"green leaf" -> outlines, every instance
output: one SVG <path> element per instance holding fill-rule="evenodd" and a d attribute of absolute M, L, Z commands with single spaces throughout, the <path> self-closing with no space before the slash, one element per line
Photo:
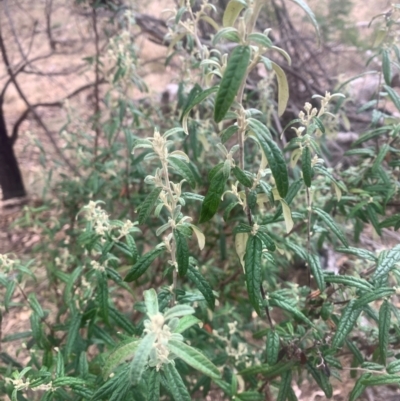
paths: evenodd
<path fill-rule="evenodd" d="M 231 54 L 218 90 L 215 101 L 214 116 L 214 120 L 218 123 L 222 121 L 232 104 L 240 86 L 246 74 L 247 68 L 250 58 L 250 46 L 240 46 L 235 47 Z"/>
<path fill-rule="evenodd" d="M 393 267 L 395 263 L 396 263 L 400 262 L 400 244 L 398 245 L 386 252 L 382 258 L 379 258 L 379 261 L 376 269 L 373 275 L 373 277 L 375 280 L 383 277 L 387 275 Z"/>
<path fill-rule="evenodd" d="M 258 33 L 260 32 L 256 32 L 249 35 L 248 36 L 248 40 L 251 42 L 257 43 L 257 44 L 262 46 L 266 48 L 272 48 L 273 45 L 271 40 L 266 34 Z"/>
<path fill-rule="evenodd" d="M 368 379 L 372 375 L 368 373 L 364 373 L 366 374 L 361 375 L 357 381 L 356 382 L 354 387 L 349 396 L 349 401 L 354 401 L 358 399 L 364 391 L 366 389 L 366 385 L 363 384 L 363 380 Z"/>
<path fill-rule="evenodd" d="M 216 174 L 212 176 L 210 186 L 202 204 L 200 215 L 199 223 L 203 223 L 209 221 L 214 215 L 217 211 L 221 200 L 221 197 L 223 193 L 225 188 L 225 184 L 229 176 L 226 175 L 224 170 L 222 166 Z"/>
<path fill-rule="evenodd" d="M 319 256 L 314 254 L 309 254 L 307 260 L 312 273 L 319 289 L 322 293 L 324 291 L 326 287 L 322 267 L 320 261 Z"/>
<path fill-rule="evenodd" d="M 389 374 L 394 374 L 400 372 L 400 360 L 397 360 L 393 361 L 388 365 L 386 369 Z"/>
<path fill-rule="evenodd" d="M 367 204 L 366 209 L 367 215 L 369 219 L 377 234 L 380 236 L 382 235 L 381 228 L 379 224 L 379 221 L 375 209 L 372 204 Z"/>
<path fill-rule="evenodd" d="M 15 290 L 16 286 L 16 282 L 13 280 L 11 281 L 7 281 L 6 290 L 6 292 L 4 298 L 4 304 L 6 312 L 10 311 L 9 310 L 8 308 Z"/>
<path fill-rule="evenodd" d="M 290 0 L 300 6 L 306 13 L 307 15 L 310 19 L 315 29 L 318 36 L 319 39 L 320 37 L 320 35 L 318 23 L 316 18 L 313 12 L 310 8 L 305 1 L 301 0 Z"/>
<path fill-rule="evenodd" d="M 268 335 L 267 340 L 266 346 L 267 358 L 267 363 L 271 366 L 276 364 L 278 360 L 278 356 L 280 348 L 280 340 L 279 336 L 277 332 L 271 330 Z"/>
<path fill-rule="evenodd" d="M 161 187 L 157 187 L 152 190 L 152 191 L 145 199 L 141 205 L 140 204 L 139 214 L 138 218 L 139 224 L 143 224 L 150 214 L 152 209 L 154 206 L 162 190 L 162 188 Z"/>
<path fill-rule="evenodd" d="M 108 292 L 107 275 L 102 272 L 96 272 L 97 283 L 96 294 L 96 298 L 98 303 L 100 316 L 104 319 L 105 323 L 109 324 L 109 311 L 108 298 L 109 294 Z"/>
<path fill-rule="evenodd" d="M 140 381 L 143 373 L 145 369 L 148 362 L 148 358 L 153 347 L 154 342 L 155 342 L 157 334 L 153 332 L 149 332 L 151 333 L 146 334 L 140 342 L 136 349 L 135 354 L 130 366 L 130 371 L 131 383 L 136 386 Z"/>
<path fill-rule="evenodd" d="M 261 239 L 261 240 L 264 244 L 268 250 L 272 252 L 276 250 L 276 246 L 274 242 L 270 236 L 264 232 L 263 232 L 259 230 L 256 235 L 257 237 Z"/>
<path fill-rule="evenodd" d="M 239 167 L 235 166 L 232 170 L 232 172 L 238 181 L 243 185 L 249 188 L 251 188 L 253 184 L 253 182 Z"/>
<path fill-rule="evenodd" d="M 111 319 L 115 322 L 117 326 L 123 329 L 127 334 L 132 335 L 136 334 L 136 330 L 135 327 L 130 320 L 124 314 L 120 312 L 116 309 L 111 307 L 109 307 L 109 315 Z"/>
<path fill-rule="evenodd" d="M 373 253 L 373 252 L 363 249 L 361 249 L 353 247 L 339 247 L 335 250 L 342 253 L 349 254 L 356 256 L 360 258 L 369 260 L 373 262 L 377 262 L 377 259 Z"/>
<path fill-rule="evenodd" d="M 262 374 L 265 379 L 273 378 L 282 374 L 287 371 L 292 369 L 295 363 L 292 360 L 287 362 L 279 362 L 275 365 L 271 366 L 267 364 L 258 365 L 247 368 L 238 373 L 241 375 L 246 376 L 254 376 L 258 374 Z"/>
<path fill-rule="evenodd" d="M 386 365 L 387 352 L 389 343 L 389 332 L 391 320 L 391 314 L 390 305 L 388 301 L 384 300 L 380 308 L 379 313 L 379 346 L 381 362 Z"/>
<path fill-rule="evenodd" d="M 245 2 L 241 0 L 230 0 L 226 7 L 226 8 L 223 15 L 223 27 L 229 27 L 233 26 L 237 18 L 244 7 L 246 7 L 246 2 Z"/>
<path fill-rule="evenodd" d="M 386 385 L 395 384 L 399 385 L 400 383 L 400 375 L 380 375 L 378 376 L 374 376 L 367 378 L 365 378 L 362 382 L 365 386 Z"/>
<path fill-rule="evenodd" d="M 72 387 L 75 385 L 85 385 L 86 383 L 86 381 L 82 379 L 74 377 L 69 377 L 65 376 L 63 377 L 57 378 L 51 383 L 56 387 L 68 386 Z"/>
<path fill-rule="evenodd" d="M 166 380 L 168 384 L 168 388 L 170 391 L 172 396 L 175 401 L 191 401 L 191 397 L 180 375 L 172 363 L 168 363 L 163 365 L 163 372 L 165 376 Z"/>
<path fill-rule="evenodd" d="M 174 318 L 194 314 L 195 310 L 192 306 L 185 304 L 178 304 L 169 309 L 164 313 L 164 317 L 165 321 L 170 320 Z"/>
<path fill-rule="evenodd" d="M 224 143 L 228 141 L 238 130 L 238 126 L 236 125 L 232 125 L 234 126 L 230 126 L 222 131 L 221 131 L 219 135 L 220 135 L 221 142 Z"/>
<path fill-rule="evenodd" d="M 212 288 L 208 282 L 202 274 L 193 266 L 189 264 L 189 269 L 187 275 L 188 277 L 202 294 L 207 303 L 211 310 L 214 310 L 215 306 L 215 297 Z"/>
<path fill-rule="evenodd" d="M 145 272 L 151 264 L 160 254 L 164 252 L 166 246 L 158 246 L 158 247 L 147 253 L 140 258 L 130 270 L 125 278 L 125 282 L 130 282 L 135 280 L 145 273 Z"/>
<path fill-rule="evenodd" d="M 188 95 L 184 106 L 182 109 L 182 114 L 180 120 L 181 124 L 182 122 L 183 116 L 184 116 L 189 113 L 190 109 L 191 109 L 190 106 L 195 98 L 203 92 L 203 91 L 200 85 L 196 83 L 191 90 Z"/>
<path fill-rule="evenodd" d="M 276 75 L 278 84 L 278 116 L 282 116 L 286 108 L 289 97 L 289 87 L 286 75 L 282 68 L 274 62 L 272 60 L 271 63 L 272 67 Z"/>
<path fill-rule="evenodd" d="M 246 252 L 244 257 L 245 275 L 248 293 L 250 302 L 258 314 L 261 315 L 260 303 L 262 302 L 260 294 L 261 276 L 261 268 L 262 246 L 262 242 L 259 237 L 250 235 L 246 245 Z"/>
<path fill-rule="evenodd" d="M 319 208 L 313 208 L 313 211 L 322 219 L 325 224 L 347 248 L 348 242 L 344 234 L 343 233 L 336 224 L 335 222 L 330 215 L 323 210 Z"/>
<path fill-rule="evenodd" d="M 199 325 L 203 323 L 199 320 L 199 319 L 192 315 L 187 315 L 178 320 L 180 321 L 179 322 L 177 326 L 173 331 L 175 333 L 181 333 L 188 329 L 194 325 L 198 324 Z"/>
<path fill-rule="evenodd" d="M 332 341 L 332 348 L 338 348 L 342 346 L 347 336 L 351 331 L 354 327 L 359 316 L 361 312 L 361 308 L 355 308 L 355 300 L 350 300 L 350 301 L 344 310 L 343 309 L 342 315 L 337 326 L 337 329 Z"/>
<path fill-rule="evenodd" d="M 379 288 L 370 293 L 367 293 L 363 295 L 358 299 L 356 300 L 354 304 L 355 308 L 360 308 L 376 300 L 393 295 L 395 293 L 395 289 L 387 287 L 382 287 L 384 288 Z"/>
<path fill-rule="evenodd" d="M 288 312 L 293 314 L 293 315 L 307 324 L 311 327 L 314 327 L 313 323 L 298 309 L 287 302 L 287 300 L 282 298 L 275 293 L 272 293 L 270 296 L 269 303 L 271 306 L 275 306 L 287 311 Z"/>
<path fill-rule="evenodd" d="M 173 156 L 169 156 L 167 160 L 169 165 L 170 164 L 173 168 L 173 169 L 187 181 L 193 189 L 196 185 L 196 179 L 192 171 L 187 163 L 186 163 L 182 160 L 178 158 Z"/>
<path fill-rule="evenodd" d="M 304 148 L 303 147 L 302 156 L 302 168 L 303 178 L 304 182 L 307 187 L 311 187 L 312 175 L 311 157 L 311 153 L 309 148 L 308 146 Z"/>
<path fill-rule="evenodd" d="M 160 372 L 159 372 L 155 369 L 151 369 L 149 376 L 147 389 L 148 387 L 147 401 L 159 401 L 160 397 Z"/>
<path fill-rule="evenodd" d="M 382 69 L 384 78 L 386 85 L 391 85 L 392 78 L 392 74 L 390 57 L 390 53 L 388 50 L 384 49 L 382 52 Z"/>
<path fill-rule="evenodd" d="M 152 287 L 151 289 L 144 291 L 144 300 L 146 308 L 146 314 L 150 317 L 157 315 L 159 312 L 158 297 L 156 292 Z"/>
<path fill-rule="evenodd" d="M 44 312 L 42 308 L 37 299 L 35 294 L 31 292 L 28 296 L 28 300 L 30 305 L 32 309 L 37 315 L 40 318 L 38 319 L 43 319 L 44 317 Z"/>
<path fill-rule="evenodd" d="M 184 277 L 188 271 L 189 263 L 189 249 L 188 245 L 187 240 L 183 233 L 176 229 L 173 230 L 176 246 L 176 256 L 178 267 L 179 276 Z"/>
<path fill-rule="evenodd" d="M 289 184 L 287 168 L 283 155 L 280 149 L 274 141 L 270 139 L 267 135 L 263 135 L 258 131 L 253 131 L 259 143 L 264 154 L 267 159 L 278 190 L 280 196 L 284 198 L 288 192 Z"/>
<path fill-rule="evenodd" d="M 66 360 L 67 359 L 71 353 L 74 347 L 76 339 L 78 338 L 82 317 L 79 313 L 75 312 L 71 317 L 70 322 L 68 327 L 68 331 L 66 344 L 64 350 Z"/>
<path fill-rule="evenodd" d="M 374 286 L 364 279 L 346 275 L 339 275 L 329 274 L 329 273 L 324 275 L 324 278 L 326 282 L 331 283 L 344 284 L 342 285 L 348 286 L 355 287 L 364 291 L 372 291 Z"/>
<path fill-rule="evenodd" d="M 258 392 L 254 391 L 247 391 L 239 393 L 238 393 L 234 395 L 234 399 L 236 400 L 245 401 L 261 401 L 265 400 L 265 399 L 264 395 Z"/>
<path fill-rule="evenodd" d="M 277 396 L 277 401 L 286 401 L 286 400 L 288 396 L 290 388 L 291 390 L 291 385 L 292 375 L 291 371 L 287 371 L 282 374 L 281 384 L 280 382 L 278 397 Z"/>
<path fill-rule="evenodd" d="M 381 165 L 386 156 L 386 155 L 390 149 L 390 148 L 389 144 L 385 143 L 379 148 L 379 152 L 375 159 L 375 160 L 371 168 L 372 173 L 376 173 Z"/>
<path fill-rule="evenodd" d="M 103 369 L 103 377 L 105 381 L 116 367 L 126 360 L 132 358 L 135 352 L 139 345 L 140 341 L 139 339 L 131 338 L 120 344 L 117 348 L 110 353 L 105 362 Z"/>
<path fill-rule="evenodd" d="M 383 86 L 386 91 L 396 107 L 400 112 L 400 97 L 395 90 L 390 87 L 390 86 L 385 85 Z"/>
<path fill-rule="evenodd" d="M 318 385 L 324 392 L 327 398 L 331 398 L 333 394 L 332 387 L 329 381 L 329 379 L 322 371 L 318 369 L 309 362 L 307 362 L 307 369 L 311 374 Z"/>
<path fill-rule="evenodd" d="M 170 340 L 168 343 L 168 347 L 170 351 L 189 365 L 195 369 L 212 378 L 220 379 L 220 373 L 216 366 L 204 356 L 201 352 L 194 348 L 180 341 Z"/>

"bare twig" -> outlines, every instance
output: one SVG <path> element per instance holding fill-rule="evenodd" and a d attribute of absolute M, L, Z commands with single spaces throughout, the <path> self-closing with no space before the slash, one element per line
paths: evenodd
<path fill-rule="evenodd" d="M 74 91 L 68 95 L 62 100 L 57 101 L 53 102 L 44 102 L 33 104 L 30 106 L 35 109 L 39 107 L 62 107 L 65 100 L 70 99 L 82 92 L 93 87 L 96 83 L 90 83 L 79 88 Z M 13 145 L 17 141 L 19 128 L 22 123 L 28 116 L 32 109 L 27 108 L 20 116 L 15 123 L 12 132 L 10 139 Z M 107 82 L 103 79 L 97 84 L 103 84 Z"/>
<path fill-rule="evenodd" d="M 52 37 L 51 23 L 52 7 L 53 0 L 46 0 L 45 8 L 46 22 L 46 31 L 49 41 L 50 48 L 54 51 L 55 49 L 55 42 Z"/>
<path fill-rule="evenodd" d="M 57 143 L 54 139 L 51 133 L 41 118 L 32 106 L 23 92 L 18 83 L 15 76 L 9 61 L 2 34 L 1 27 L 0 28 L 0 51 L 7 70 L 10 78 L 19 95 L 24 102 L 27 107 L 31 112 L 35 118 L 40 127 L 45 131 L 46 136 L 47 136 L 57 152 L 69 168 L 76 174 L 80 176 L 79 172 L 77 170 L 64 155 L 59 147 Z"/>

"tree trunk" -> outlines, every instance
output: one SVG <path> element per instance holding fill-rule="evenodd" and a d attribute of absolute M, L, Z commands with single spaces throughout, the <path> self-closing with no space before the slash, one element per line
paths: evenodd
<path fill-rule="evenodd" d="M 26 193 L 16 157 L 15 156 L 12 144 L 7 134 L 2 104 L 4 100 L 0 98 L 0 184 L 3 194 L 3 200 L 26 196 Z"/>

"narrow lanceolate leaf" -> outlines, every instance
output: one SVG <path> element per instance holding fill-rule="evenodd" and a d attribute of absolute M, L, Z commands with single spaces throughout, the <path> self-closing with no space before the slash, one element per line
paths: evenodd
<path fill-rule="evenodd" d="M 351 331 L 355 325 L 358 318 L 361 312 L 361 308 L 355 308 L 355 300 L 351 300 L 343 311 L 340 320 L 338 324 L 337 329 L 332 341 L 332 348 L 338 348 L 342 346 L 347 336 Z"/>
<path fill-rule="evenodd" d="M 199 325 L 203 323 L 199 320 L 199 319 L 192 315 L 187 315 L 178 320 L 180 321 L 179 322 L 177 326 L 173 331 L 175 333 L 181 333 L 193 326 L 197 324 Z"/>
<path fill-rule="evenodd" d="M 267 338 L 266 350 L 267 352 L 267 363 L 272 366 L 276 364 L 277 363 L 280 346 L 280 339 L 278 333 L 275 331 L 270 331 Z"/>
<path fill-rule="evenodd" d="M 219 89 L 218 85 L 213 87 L 205 90 L 200 93 L 198 93 L 190 103 L 186 105 L 186 106 L 181 118 L 182 120 L 182 126 L 186 134 L 189 134 L 188 129 L 187 122 L 189 113 L 192 109 L 194 107 L 200 103 L 204 100 L 210 95 L 218 90 Z"/>
<path fill-rule="evenodd" d="M 243 185 L 249 188 L 251 188 L 253 184 L 252 180 L 238 167 L 236 165 L 232 170 L 232 172 L 238 181 Z"/>
<path fill-rule="evenodd" d="M 168 349 L 172 352 L 178 357 L 195 369 L 212 378 L 216 379 L 220 378 L 220 374 L 218 368 L 210 361 L 198 350 L 182 342 L 174 340 L 170 340 L 168 344 Z"/>
<path fill-rule="evenodd" d="M 129 340 L 118 347 L 118 348 L 111 352 L 107 358 L 103 370 L 103 377 L 105 381 L 116 367 L 126 360 L 132 358 L 135 352 L 138 347 L 140 340 L 136 339 L 129 339 Z"/>
<path fill-rule="evenodd" d="M 168 384 L 168 388 L 172 396 L 175 401 L 191 401 L 191 397 L 179 373 L 171 362 L 163 365 L 163 372 L 165 376 L 166 380 Z"/>
<path fill-rule="evenodd" d="M 223 193 L 225 188 L 225 184 L 228 178 L 225 173 L 223 167 L 216 174 L 212 176 L 210 186 L 202 204 L 200 215 L 199 223 L 203 223 L 209 221 L 214 215 L 217 211 L 221 200 L 221 197 Z"/>
<path fill-rule="evenodd" d="M 385 90 L 388 94 L 390 98 L 398 110 L 400 111 L 400 97 L 396 91 L 392 88 L 390 86 L 384 85 L 384 88 Z"/>
<path fill-rule="evenodd" d="M 187 273 L 189 280 L 191 280 L 196 287 L 203 295 L 210 309 L 214 310 L 215 304 L 215 297 L 211 286 L 202 274 L 196 268 L 189 264 L 189 269 Z"/>
<path fill-rule="evenodd" d="M 165 250 L 165 246 L 160 246 L 147 253 L 140 258 L 130 270 L 125 278 L 125 282 L 130 282 L 135 280 L 145 273 L 147 269 L 156 258 Z"/>
<path fill-rule="evenodd" d="M 189 184 L 193 189 L 196 185 L 196 179 L 192 171 L 187 163 L 180 159 L 173 156 L 169 156 L 167 160 L 168 160 L 168 164 L 172 166 L 176 173 L 182 176 Z"/>
<path fill-rule="evenodd" d="M 230 126 L 224 130 L 219 134 L 220 136 L 221 142 L 224 143 L 230 139 L 238 130 L 238 126 L 236 125 L 232 125 L 234 126 Z"/>
<path fill-rule="evenodd" d="M 400 262 L 400 244 L 399 244 L 387 252 L 381 260 L 380 259 L 376 269 L 373 276 L 374 279 L 378 279 L 382 277 L 387 275 L 393 267 L 395 263 L 396 263 Z"/>
<path fill-rule="evenodd" d="M 336 224 L 335 222 L 330 215 L 323 210 L 319 208 L 313 208 L 313 211 L 322 219 L 325 224 L 347 248 L 348 242 L 344 234 L 339 228 Z"/>
<path fill-rule="evenodd" d="M 354 287 L 360 289 L 364 291 L 372 291 L 374 286 L 364 279 L 346 275 L 325 274 L 324 277 L 325 281 L 329 283 L 343 284 L 344 285 Z"/>
<path fill-rule="evenodd" d="M 358 380 L 357 380 L 353 389 L 350 394 L 349 399 L 349 401 L 355 401 L 359 398 L 366 388 L 366 385 L 362 384 L 364 383 L 362 382 L 372 376 L 371 375 L 370 373 L 366 373 L 362 375 L 361 375 Z"/>
<path fill-rule="evenodd" d="M 382 53 L 382 67 L 384 78 L 386 85 L 391 85 L 392 75 L 391 64 L 389 51 L 384 49 Z"/>
<path fill-rule="evenodd" d="M 333 393 L 331 383 L 330 385 L 329 379 L 323 372 L 314 366 L 309 362 L 307 364 L 307 369 L 311 374 L 318 385 L 324 392 L 327 398 L 331 398 Z"/>
<path fill-rule="evenodd" d="M 286 401 L 287 398 L 291 387 L 292 374 L 291 371 L 287 371 L 282 374 L 281 384 L 280 382 L 280 384 L 279 391 L 277 399 L 277 401 Z"/>
<path fill-rule="evenodd" d="M 96 296 L 99 307 L 100 314 L 104 320 L 108 324 L 109 322 L 109 313 L 108 296 L 108 292 L 107 275 L 102 272 L 96 272 L 97 282 L 97 287 Z"/>
<path fill-rule="evenodd" d="M 325 289 L 325 283 L 324 276 L 320 260 L 318 255 L 312 254 L 311 253 L 308 257 L 308 263 L 311 271 L 313 275 L 319 289 L 322 293 Z"/>
<path fill-rule="evenodd" d="M 369 304 L 369 303 L 379 299 L 393 295 L 395 293 L 395 289 L 388 287 L 384 287 L 374 290 L 373 292 L 364 294 L 360 298 L 355 301 L 355 307 L 358 308 L 362 307 Z"/>
<path fill-rule="evenodd" d="M 375 256 L 373 252 L 363 249 L 361 249 L 353 247 L 339 247 L 335 250 L 342 253 L 354 255 L 363 259 L 369 260 L 375 262 L 377 261 L 377 257 Z"/>
<path fill-rule="evenodd" d="M 186 237 L 179 230 L 175 229 L 173 232 L 174 233 L 174 237 L 176 244 L 176 258 L 178 266 L 178 271 L 180 276 L 183 277 L 185 276 L 188 270 L 189 264 L 189 249 Z"/>
<path fill-rule="evenodd" d="M 224 27 L 228 27 L 233 26 L 237 18 L 242 10 L 246 5 L 246 2 L 242 0 L 230 0 L 225 9 L 223 17 L 223 25 Z"/>
<path fill-rule="evenodd" d="M 282 68 L 278 65 L 272 61 L 271 60 L 271 64 L 274 71 L 276 75 L 278 84 L 278 115 L 281 116 L 284 112 L 286 108 L 289 97 L 289 87 L 286 75 Z"/>
<path fill-rule="evenodd" d="M 282 153 L 280 149 L 274 141 L 267 136 L 262 134 L 258 131 L 253 131 L 256 137 L 268 162 L 278 190 L 280 196 L 283 198 L 285 197 L 288 191 L 289 185 L 287 167 Z"/>
<path fill-rule="evenodd" d="M 276 297 L 276 296 L 277 295 L 272 293 L 270 296 L 269 303 L 271 306 L 275 306 L 287 311 L 310 326 L 310 327 L 314 327 L 313 323 L 298 309 L 290 304 L 290 303 L 280 297 Z"/>
<path fill-rule="evenodd" d="M 230 57 L 218 90 L 215 101 L 214 115 L 214 119 L 217 123 L 222 121 L 232 104 L 245 75 L 250 58 L 250 46 L 236 46 L 232 52 Z"/>
<path fill-rule="evenodd" d="M 161 186 L 153 189 L 151 193 L 147 196 L 143 203 L 140 205 L 139 214 L 138 218 L 139 224 L 143 224 L 145 221 L 149 216 L 162 190 Z"/>
<path fill-rule="evenodd" d="M 292 369 L 294 365 L 294 361 L 289 361 L 287 362 L 279 362 L 273 366 L 266 364 L 258 365 L 247 368 L 239 372 L 240 375 L 247 376 L 254 376 L 258 374 L 262 374 L 265 379 L 273 378 L 282 374 L 287 371 Z"/>
<path fill-rule="evenodd" d="M 146 312 L 149 317 L 155 316 L 159 313 L 159 309 L 158 298 L 156 291 L 152 288 L 151 289 L 144 291 L 144 299 L 146 308 Z"/>
<path fill-rule="evenodd" d="M 388 347 L 389 343 L 389 336 L 390 322 L 391 314 L 390 305 L 388 301 L 385 299 L 380 308 L 379 313 L 379 346 L 381 362 L 386 365 L 386 360 Z"/>
<path fill-rule="evenodd" d="M 74 313 L 71 317 L 70 323 L 68 329 L 67 341 L 65 347 L 65 359 L 66 357 L 66 360 L 72 351 L 75 344 L 75 342 L 79 334 L 80 324 L 81 326 L 82 315 L 78 313 Z"/>
<path fill-rule="evenodd" d="M 364 379 L 362 383 L 367 386 L 384 385 L 396 384 L 399 385 L 400 383 L 400 375 L 378 375 L 380 376 L 375 376 Z"/>
<path fill-rule="evenodd" d="M 378 235 L 380 236 L 382 235 L 381 228 L 379 224 L 379 222 L 377 214 L 373 205 L 369 204 L 366 206 L 366 210 L 368 218 L 375 230 Z"/>
<path fill-rule="evenodd" d="M 260 291 L 261 279 L 261 268 L 262 246 L 262 242 L 259 237 L 250 235 L 247 242 L 246 248 L 246 252 L 244 257 L 245 275 L 248 293 L 250 302 L 258 314 L 261 315 L 260 303 L 261 303 Z"/>
<path fill-rule="evenodd" d="M 139 383 L 141 379 L 143 373 L 147 364 L 149 355 L 153 347 L 153 345 L 156 339 L 156 333 L 152 332 L 146 335 L 140 342 L 137 348 L 136 347 L 135 355 L 131 363 L 130 372 L 131 381 L 134 386 Z"/>
<path fill-rule="evenodd" d="M 272 252 L 276 250 L 276 246 L 274 242 L 271 237 L 267 234 L 261 231 L 258 231 L 256 235 L 258 237 L 259 237 L 264 244 L 268 250 Z"/>
<path fill-rule="evenodd" d="M 304 182 L 307 187 L 311 187 L 312 174 L 311 157 L 311 153 L 309 148 L 308 146 L 303 149 L 302 156 L 302 170 Z"/>
<path fill-rule="evenodd" d="M 159 401 L 160 397 L 160 373 L 156 369 L 152 369 L 150 372 L 148 382 L 148 386 L 147 401 Z"/>

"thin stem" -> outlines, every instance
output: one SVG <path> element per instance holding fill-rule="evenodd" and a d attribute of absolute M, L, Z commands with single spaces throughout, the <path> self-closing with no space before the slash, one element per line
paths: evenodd
<path fill-rule="evenodd" d="M 95 133 L 95 143 L 94 154 L 95 158 L 97 155 L 99 136 L 100 138 L 100 127 L 99 123 L 100 115 L 100 109 L 99 88 L 99 84 L 100 80 L 99 75 L 100 74 L 99 67 L 100 48 L 99 45 L 99 37 L 97 25 L 97 12 L 95 7 L 93 7 L 92 16 L 93 25 L 93 29 L 95 37 L 95 83 L 94 87 L 95 107 L 94 125 Z"/>
<path fill-rule="evenodd" d="M 310 191 L 308 187 L 306 187 L 307 205 L 308 211 L 307 232 L 307 254 L 310 255 L 311 241 L 311 204 Z M 311 287 L 311 277 L 309 263 L 307 262 L 306 264 L 307 266 L 309 286 Z"/>

